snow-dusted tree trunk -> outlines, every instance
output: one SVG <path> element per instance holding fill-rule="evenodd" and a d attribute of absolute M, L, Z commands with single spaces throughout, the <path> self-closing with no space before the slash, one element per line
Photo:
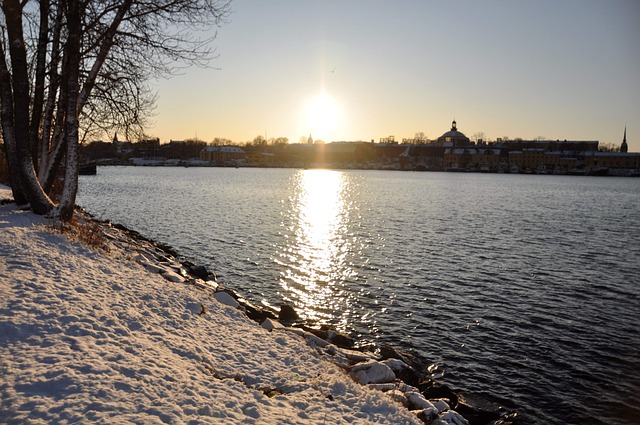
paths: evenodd
<path fill-rule="evenodd" d="M 79 149 L 78 116 L 79 73 L 81 54 L 81 27 L 80 4 L 79 0 L 68 0 L 66 17 L 68 36 L 64 51 L 63 77 L 67 91 L 66 114 L 64 132 L 67 146 L 65 176 L 63 190 L 59 204 L 54 215 L 66 220 L 72 218 L 78 186 L 79 163 L 78 154 Z"/>
<path fill-rule="evenodd" d="M 34 212 L 41 214 L 47 213 L 55 206 L 43 190 L 37 178 L 31 154 L 31 149 L 29 133 L 30 101 L 30 85 L 26 49 L 23 33 L 23 6 L 18 0 L 3 0 L 2 9 L 5 16 L 5 21 L 11 60 L 12 103 L 6 105 L 13 108 L 13 122 L 3 122 L 3 127 L 9 127 L 8 133 L 15 138 L 8 143 L 14 143 L 16 155 L 17 166 L 20 182 L 20 188 L 24 193 L 13 194 L 20 198 L 26 198 Z M 10 118 L 8 114 L 2 118 Z M 10 101 L 3 99 L 3 103 Z M 1 72 L 10 72 L 6 69 Z M 13 161 L 14 157 L 8 160 Z"/>
<path fill-rule="evenodd" d="M 47 193 L 50 191 L 57 166 L 53 166 L 56 158 L 55 153 L 51 156 L 50 152 L 52 145 L 52 141 L 61 140 L 55 133 L 53 139 L 52 137 L 54 122 L 54 115 L 56 111 L 56 104 L 58 92 L 60 85 L 60 77 L 58 69 L 60 63 L 60 59 L 61 30 L 63 26 L 63 8 L 57 8 L 56 15 L 52 30 L 50 57 L 48 69 L 48 77 L 49 75 L 47 100 L 44 108 L 42 122 L 42 128 L 39 141 L 39 157 L 40 161 L 38 173 L 39 180 Z"/>

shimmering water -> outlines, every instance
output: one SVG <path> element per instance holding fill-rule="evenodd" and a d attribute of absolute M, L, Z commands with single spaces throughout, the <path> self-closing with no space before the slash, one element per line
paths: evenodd
<path fill-rule="evenodd" d="M 640 415 L 640 179 L 404 172 L 252 169 L 100 167 L 97 176 L 81 177 L 79 203 L 98 216 L 119 222 L 178 249 L 182 255 L 217 272 L 219 281 L 242 292 L 255 302 L 276 306 L 284 302 L 293 304 L 305 317 L 333 325 L 360 338 L 418 350 L 438 365 L 439 381 L 458 388 L 491 394 L 516 405 L 539 424 L 587 423 L 636 424 Z"/>

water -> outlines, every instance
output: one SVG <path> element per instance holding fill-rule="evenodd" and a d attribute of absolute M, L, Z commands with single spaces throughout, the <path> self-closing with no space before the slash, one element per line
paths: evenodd
<path fill-rule="evenodd" d="M 284 302 L 294 304 L 305 317 L 334 326 L 361 339 L 418 350 L 438 366 L 439 381 L 451 386 L 495 396 L 542 424 L 633 424 L 640 416 L 640 179 L 475 174 L 261 169 L 100 167 L 97 176 L 82 177 L 78 202 L 92 213 L 126 225 L 175 248 L 186 257 L 217 272 L 219 281 L 241 292 L 256 303 L 277 306 Z"/>

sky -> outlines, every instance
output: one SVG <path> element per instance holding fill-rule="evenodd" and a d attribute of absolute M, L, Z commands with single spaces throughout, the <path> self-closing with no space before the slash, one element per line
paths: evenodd
<path fill-rule="evenodd" d="M 179 75 L 154 82 L 159 101 L 148 133 L 164 142 L 194 138 L 209 142 L 218 136 L 241 144 L 260 135 L 267 138 L 287 137 L 291 144 L 309 136 L 326 141 L 374 141 L 393 135 L 397 141 L 421 133 L 433 140 L 449 130 L 455 118 L 459 130 L 471 138 L 543 138 L 555 140 L 592 140 L 620 145 L 626 125 L 629 151 L 640 152 L 640 3 L 636 0 L 442 1 L 412 0 L 383 1 L 377 0 L 233 0 L 229 21 L 218 30 L 214 45 L 217 55 L 208 68 L 187 68 Z"/>

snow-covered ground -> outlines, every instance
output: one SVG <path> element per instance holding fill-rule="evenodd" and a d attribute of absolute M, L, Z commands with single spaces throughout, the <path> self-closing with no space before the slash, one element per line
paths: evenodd
<path fill-rule="evenodd" d="M 108 252 L 92 249 L 53 231 L 47 219 L 19 209 L 13 204 L 0 205 L 0 423 L 59 423 L 82 422 L 124 423 L 301 424 L 379 423 L 406 424 L 422 423 L 415 415 L 386 394 L 357 383 L 341 368 L 295 333 L 277 329 L 270 332 L 249 319 L 239 310 L 219 302 L 208 293 L 193 286 L 169 282 L 158 274 L 150 273 L 133 260 L 130 252 L 113 245 Z M 0 186 L 0 199 L 12 197 L 8 189 Z"/>

